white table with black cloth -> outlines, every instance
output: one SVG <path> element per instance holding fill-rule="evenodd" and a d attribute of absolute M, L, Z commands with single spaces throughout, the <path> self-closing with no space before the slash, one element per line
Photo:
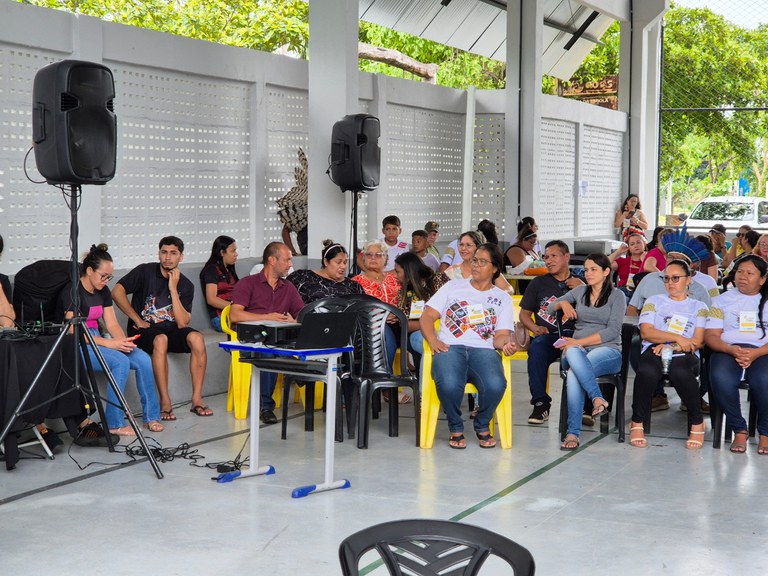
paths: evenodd
<path fill-rule="evenodd" d="M 271 465 L 259 466 L 259 448 L 260 376 L 261 371 L 280 373 L 286 375 L 311 376 L 327 383 L 325 450 L 325 475 L 322 483 L 297 487 L 292 492 L 292 497 L 299 498 L 313 493 L 351 487 L 348 480 L 334 480 L 333 474 L 334 462 L 336 405 L 337 389 L 336 385 L 338 361 L 341 355 L 353 351 L 353 346 L 335 348 L 295 350 L 238 342 L 223 342 L 218 345 L 225 350 L 236 350 L 241 352 L 240 361 L 250 363 L 252 367 L 250 394 L 250 465 L 247 471 L 222 476 L 219 481 L 274 473 L 275 469 Z"/>

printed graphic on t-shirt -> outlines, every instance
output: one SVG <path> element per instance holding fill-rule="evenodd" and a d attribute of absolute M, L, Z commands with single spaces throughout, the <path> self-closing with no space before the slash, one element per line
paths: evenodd
<path fill-rule="evenodd" d="M 472 330 L 485 341 L 493 337 L 495 327 L 497 319 L 496 314 L 496 309 L 492 306 L 482 306 L 483 310 L 483 317 L 481 321 L 477 321 L 476 307 L 479 305 L 472 305 L 463 299 L 455 302 L 448 307 L 445 316 L 444 323 L 454 337 L 459 338 L 469 330 Z"/>
<path fill-rule="evenodd" d="M 548 306 L 556 301 L 558 297 L 554 296 L 547 297 L 541 300 L 539 310 L 536 315 L 541 318 L 545 322 L 555 327 L 557 323 L 555 314 L 549 314 L 547 311 Z"/>
<path fill-rule="evenodd" d="M 86 320 L 86 326 L 89 328 L 98 328 L 98 319 L 103 316 L 103 306 L 90 306 L 87 319 Z"/>
<path fill-rule="evenodd" d="M 175 317 L 172 308 L 172 304 L 159 308 L 156 307 L 156 297 L 151 294 L 147 296 L 141 315 L 143 320 L 152 324 L 170 321 L 171 322 L 175 321 Z"/>

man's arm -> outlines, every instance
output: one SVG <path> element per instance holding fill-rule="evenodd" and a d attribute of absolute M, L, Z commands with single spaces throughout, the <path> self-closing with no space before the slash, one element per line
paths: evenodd
<path fill-rule="evenodd" d="M 272 312 L 274 313 L 259 313 L 247 312 L 242 304 L 232 304 L 230 311 L 230 321 L 233 323 L 248 321 L 260 321 L 265 320 L 287 322 L 292 322 L 295 320 L 290 313 Z"/>
<path fill-rule="evenodd" d="M 182 274 L 178 268 L 168 271 L 168 284 L 172 307 L 175 320 L 178 327 L 183 328 L 189 326 L 191 319 L 191 314 L 182 304 L 179 295 L 178 288 L 178 284 Z"/>
<path fill-rule="evenodd" d="M 128 300 L 126 291 L 123 285 L 118 282 L 115 286 L 111 293 L 113 301 L 118 307 L 134 324 L 138 328 L 148 328 L 150 324 L 143 320 L 139 314 L 133 309 Z"/>

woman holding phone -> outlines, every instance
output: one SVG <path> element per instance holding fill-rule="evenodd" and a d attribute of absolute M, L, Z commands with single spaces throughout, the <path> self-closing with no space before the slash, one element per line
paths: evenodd
<path fill-rule="evenodd" d="M 575 329 L 573 337 L 563 337 L 553 344 L 562 351 L 562 365 L 567 371 L 568 427 L 560 450 L 569 451 L 578 449 L 585 395 L 589 396 L 593 404 L 592 416 L 597 417 L 606 412 L 608 405 L 596 380 L 598 376 L 616 373 L 621 369 L 621 329 L 626 307 L 626 300 L 622 292 L 612 288 L 611 279 L 611 261 L 603 254 L 591 254 L 586 259 L 584 265 L 586 284 L 572 289 L 547 307 L 549 315 L 561 311 L 565 320 L 575 320 Z"/>
<path fill-rule="evenodd" d="M 101 353 L 119 388 L 123 392 L 131 369 L 135 370 L 137 387 L 141 398 L 145 428 L 152 432 L 161 432 L 164 428 L 160 420 L 160 407 L 152 367 L 151 358 L 133 342 L 139 336 L 127 337 L 116 319 L 111 294 L 107 284 L 113 277 L 114 268 L 111 255 L 107 251 L 107 244 L 93 245 L 80 266 L 80 277 L 77 287 L 79 294 L 79 311 L 73 304 L 73 290 L 65 288 L 60 297 L 66 318 L 72 318 L 75 312 L 86 319 L 86 325 Z M 105 410 L 108 428 L 111 433 L 121 436 L 135 436 L 133 429 L 124 423 L 124 413 L 111 386 L 107 386 L 108 403 Z M 88 352 L 95 371 L 102 370 L 94 351 L 89 348 Z M 103 338 L 99 330 L 99 320 L 102 320 L 111 338 Z"/>

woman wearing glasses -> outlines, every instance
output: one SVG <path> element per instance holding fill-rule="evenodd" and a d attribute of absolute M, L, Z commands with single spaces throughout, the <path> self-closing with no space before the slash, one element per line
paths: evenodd
<path fill-rule="evenodd" d="M 570 451 L 578 449 L 585 395 L 590 397 L 593 407 L 592 418 L 602 415 L 608 410 L 608 403 L 602 396 L 602 392 L 596 381 L 597 376 L 617 373 L 621 367 L 621 329 L 626 307 L 626 300 L 623 293 L 613 288 L 610 279 L 612 262 L 603 254 L 590 254 L 586 259 L 584 265 L 586 285 L 576 287 L 549 305 L 547 311 L 550 315 L 562 310 L 564 320 L 575 320 L 575 330 L 573 336 L 559 339 L 554 345 L 562 351 L 562 363 L 567 372 L 568 423 L 566 435 L 560 450 Z"/>
<path fill-rule="evenodd" d="M 80 267 L 80 278 L 78 284 L 79 310 L 73 304 L 73 291 L 67 288 L 62 291 L 60 299 L 66 318 L 71 318 L 77 310 L 79 316 L 86 318 L 86 325 L 101 353 L 120 390 L 124 392 L 130 369 L 135 371 L 137 387 L 141 400 L 145 428 L 153 432 L 161 432 L 164 428 L 160 420 L 160 409 L 151 360 L 148 354 L 137 347 L 134 341 L 137 337 L 127 337 L 116 319 L 110 290 L 106 285 L 113 277 L 114 266 L 106 244 L 92 245 Z M 112 386 L 107 386 L 108 403 L 105 410 L 108 428 L 111 433 L 121 436 L 135 436 L 133 429 L 124 423 L 124 415 Z M 89 347 L 88 352 L 95 371 L 102 371 L 101 366 L 93 350 Z M 103 338 L 99 331 L 99 320 L 103 321 L 110 338 Z"/>
<path fill-rule="evenodd" d="M 745 252 L 752 252 L 756 244 L 753 244 L 748 250 L 743 246 L 748 232 L 753 231 L 750 226 L 745 224 L 739 227 L 738 231 L 733 240 L 730 247 L 725 255 L 722 259 L 721 266 L 723 269 L 727 269 L 735 260 L 739 256 Z"/>
<path fill-rule="evenodd" d="M 500 276 L 503 263 L 501 250 L 495 244 L 481 244 L 471 261 L 472 271 L 471 280 L 456 279 L 443 286 L 427 302 L 420 320 L 421 330 L 433 353 L 432 374 L 436 384 L 437 393 L 448 420 L 450 448 L 466 449 L 461 407 L 466 381 L 472 381 L 478 389 L 481 407 L 473 421 L 473 426 L 481 448 L 492 448 L 497 444 L 489 429 L 490 420 L 503 396 L 507 385 L 500 357 L 495 350 L 511 356 L 517 349 L 512 337 L 514 319 L 512 298 L 494 285 L 494 280 Z M 435 332 L 434 324 L 440 318 L 439 334 Z"/>
<path fill-rule="evenodd" d="M 400 284 L 394 274 L 383 272 L 388 259 L 388 250 L 386 245 L 383 241 L 375 240 L 365 243 L 362 253 L 363 272 L 351 279 L 361 285 L 363 290 L 366 294 L 393 306 L 397 306 Z M 387 325 L 386 341 L 387 355 L 390 366 L 393 366 L 398 340 L 394 325 Z"/>
<path fill-rule="evenodd" d="M 709 360 L 711 382 L 716 402 L 720 405 L 727 419 L 727 425 L 734 431 L 734 439 L 730 449 L 734 453 L 746 453 L 748 438 L 747 423 L 741 413 L 739 385 L 744 378 L 748 382 L 753 402 L 757 404 L 759 442 L 756 453 L 768 456 L 768 335 L 766 331 L 768 316 L 765 304 L 768 299 L 768 264 L 761 258 L 755 255 L 747 255 L 735 265 L 735 287 L 714 299 L 707 323 L 704 337 L 707 345 L 713 352 Z"/>
<path fill-rule="evenodd" d="M 663 279 L 667 293 L 652 296 L 646 299 L 639 317 L 640 334 L 642 338 L 642 351 L 635 377 L 633 397 L 633 412 L 630 425 L 630 445 L 644 449 L 648 444 L 644 436 L 643 423 L 650 414 L 654 392 L 666 373 L 687 410 L 689 436 L 685 445 L 689 450 L 702 448 L 704 435 L 704 424 L 697 378 L 700 365 L 699 352 L 704 340 L 704 329 L 708 313 L 707 305 L 688 296 L 689 287 L 692 281 L 690 267 L 683 259 L 675 259 L 667 263 Z M 671 350 L 671 359 L 667 360 L 666 356 Z"/>
<path fill-rule="evenodd" d="M 461 263 L 450 266 L 443 272 L 447 280 L 462 279 L 468 279 L 472 277 L 472 269 L 471 260 L 475 255 L 478 248 L 485 243 L 485 239 L 480 232 L 473 231 L 469 231 L 460 235 L 458 242 L 458 252 L 462 260 Z M 511 294 L 515 292 L 504 276 L 500 274 L 494 281 L 494 285 Z"/>

